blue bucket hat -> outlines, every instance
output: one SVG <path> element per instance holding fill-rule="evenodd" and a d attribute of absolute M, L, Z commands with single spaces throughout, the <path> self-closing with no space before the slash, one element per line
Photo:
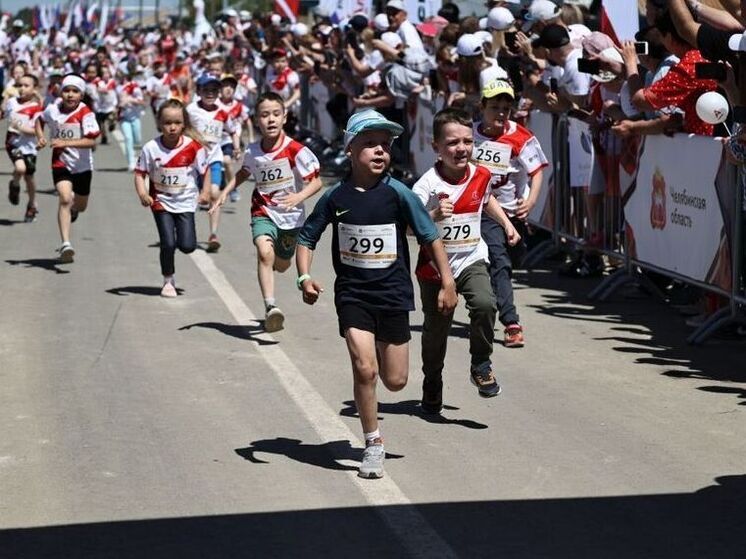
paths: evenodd
<path fill-rule="evenodd" d="M 211 74 L 203 74 L 197 79 L 196 84 L 197 88 L 202 88 L 208 85 L 214 84 L 220 86 L 220 80 L 218 77 Z"/>
<path fill-rule="evenodd" d="M 390 132 L 393 138 L 399 137 L 404 132 L 404 128 L 396 122 L 390 121 L 380 113 L 372 109 L 367 109 L 356 113 L 351 116 L 347 123 L 344 136 L 344 148 L 346 149 L 354 138 L 359 134 L 365 131 L 374 130 L 384 130 Z"/>

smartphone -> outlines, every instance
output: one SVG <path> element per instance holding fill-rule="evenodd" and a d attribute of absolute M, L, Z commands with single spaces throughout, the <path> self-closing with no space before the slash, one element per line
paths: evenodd
<path fill-rule="evenodd" d="M 695 63 L 695 76 L 699 79 L 711 79 L 719 81 L 725 81 L 727 76 L 727 69 L 725 65 L 716 63 Z"/>
<path fill-rule="evenodd" d="M 746 123 L 746 106 L 736 106 L 733 110 L 733 118 L 734 122 L 739 123 Z"/>
<path fill-rule="evenodd" d="M 551 78 L 550 81 L 550 92 L 554 94 L 558 94 L 558 82 L 557 78 Z"/>
<path fill-rule="evenodd" d="M 593 60 L 585 58 L 579 58 L 577 62 L 579 72 L 596 75 L 600 73 L 600 62 L 597 60 Z"/>
<path fill-rule="evenodd" d="M 642 42 L 636 42 L 634 43 L 635 47 L 635 52 L 639 55 L 648 55 L 649 53 L 649 49 L 648 42 L 644 41 L 640 41 Z"/>
<path fill-rule="evenodd" d="M 504 32 L 505 43 L 507 48 L 512 51 L 516 50 L 517 42 L 517 36 L 518 32 Z"/>

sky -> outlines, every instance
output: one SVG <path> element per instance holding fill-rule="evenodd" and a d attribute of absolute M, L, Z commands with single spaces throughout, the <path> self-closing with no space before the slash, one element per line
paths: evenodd
<path fill-rule="evenodd" d="M 22 8 L 32 5 L 50 4 L 54 6 L 55 2 L 37 2 L 26 0 L 0 0 L 1 11 L 15 13 Z M 160 3 L 161 7 L 176 8 L 178 5 L 178 0 L 161 0 Z M 122 0 L 122 5 L 134 7 L 140 6 L 138 0 Z M 144 5 L 154 5 L 153 0 L 144 0 Z M 67 0 L 65 0 L 61 5 L 67 5 Z M 112 0 L 111 4 L 115 5 L 116 1 Z M 185 6 L 189 0 L 185 0 Z"/>

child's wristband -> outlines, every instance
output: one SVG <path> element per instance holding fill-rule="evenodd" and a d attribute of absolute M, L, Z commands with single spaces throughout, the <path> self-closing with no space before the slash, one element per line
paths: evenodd
<path fill-rule="evenodd" d="M 302 291 L 302 284 L 307 280 L 311 279 L 311 278 L 310 274 L 303 274 L 297 278 L 296 283 L 298 289 Z"/>

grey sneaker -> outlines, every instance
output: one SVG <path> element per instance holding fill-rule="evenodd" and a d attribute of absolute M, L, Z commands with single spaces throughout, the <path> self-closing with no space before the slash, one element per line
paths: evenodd
<path fill-rule="evenodd" d="M 284 313 L 277 306 L 269 306 L 266 310 L 264 328 L 265 332 L 270 333 L 284 329 Z"/>
<path fill-rule="evenodd" d="M 476 386 L 481 397 L 488 398 L 496 396 L 501 392 L 501 388 L 492 372 L 491 365 L 488 363 L 480 366 L 475 369 L 472 369 L 470 375 L 472 384 Z"/>
<path fill-rule="evenodd" d="M 59 259 L 61 263 L 72 263 L 74 260 L 74 256 L 75 252 L 70 242 L 66 242 L 58 249 L 59 255 Z"/>
<path fill-rule="evenodd" d="M 367 445 L 363 453 L 362 461 L 359 470 L 359 477 L 370 479 L 375 479 L 382 478 L 384 474 L 383 468 L 385 457 L 385 452 L 383 443 L 372 443 Z"/>

